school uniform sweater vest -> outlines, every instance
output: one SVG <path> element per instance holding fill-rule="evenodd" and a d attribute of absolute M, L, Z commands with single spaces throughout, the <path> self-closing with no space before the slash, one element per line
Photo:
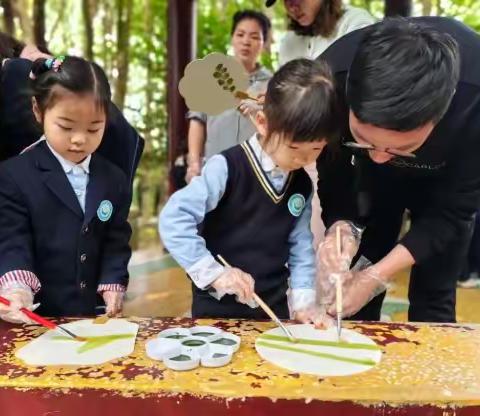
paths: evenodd
<path fill-rule="evenodd" d="M 303 169 L 291 172 L 281 192 L 276 191 L 261 168 L 249 144 L 246 142 L 221 153 L 226 159 L 228 167 L 228 177 L 225 192 L 217 207 L 206 215 L 203 223 L 199 228 L 209 251 L 215 256 L 221 255 L 230 265 L 250 274 L 255 279 L 255 291 L 274 311 L 281 318 L 289 318 L 286 294 L 288 287 L 289 272 L 288 267 L 289 246 L 288 239 L 312 190 L 311 180 Z M 263 319 L 268 318 L 261 308 L 253 309 L 236 301 L 234 295 L 226 295 L 219 301 L 193 285 L 193 296 L 192 313 L 193 317 L 213 317 Z"/>

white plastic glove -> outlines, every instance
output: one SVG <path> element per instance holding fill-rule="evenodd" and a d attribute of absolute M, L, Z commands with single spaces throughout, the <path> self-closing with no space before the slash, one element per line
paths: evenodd
<path fill-rule="evenodd" d="M 288 293 L 288 298 L 289 308 L 291 312 L 291 317 L 297 321 L 304 323 L 312 323 L 318 329 L 330 327 L 333 323 L 332 318 L 327 315 L 325 306 L 316 306 L 316 293 L 315 289 L 291 289 Z"/>
<path fill-rule="evenodd" d="M 10 307 L 0 303 L 0 319 L 13 323 L 23 323 L 30 324 L 35 323 L 19 310 L 24 307 L 30 310 L 36 309 L 40 304 L 33 305 L 33 298 L 34 298 L 32 290 L 26 285 L 20 283 L 8 286 L 7 288 L 0 289 L 0 295 L 11 302 Z"/>
<path fill-rule="evenodd" d="M 352 271 L 353 277 L 343 285 L 343 316 L 348 317 L 353 315 L 356 313 L 376 296 L 384 292 L 388 287 L 386 279 L 382 278 L 375 266 L 370 263 L 364 265 L 364 267 L 356 271 Z M 334 303 L 328 308 L 328 312 L 331 316 L 336 314 L 336 306 Z"/>
<path fill-rule="evenodd" d="M 294 313 L 294 319 L 302 323 L 311 323 L 318 329 L 326 329 L 334 326 L 334 321 L 332 317 L 327 314 L 326 307 L 323 305 L 312 305 L 311 307 L 299 310 Z"/>
<path fill-rule="evenodd" d="M 353 271 L 349 271 L 342 273 L 334 273 L 327 275 L 320 270 L 317 271 L 317 304 L 329 306 L 335 302 L 336 292 L 336 277 L 338 276 L 342 283 L 342 287 L 346 285 L 354 276 Z"/>
<path fill-rule="evenodd" d="M 253 308 L 258 307 L 258 306 L 253 299 L 255 281 L 250 274 L 244 273 L 241 269 L 230 267 L 225 267 L 223 273 L 210 285 L 215 289 L 216 293 L 211 291 L 209 293 L 219 301 L 225 294 L 235 295 L 237 302 L 245 304 Z"/>
<path fill-rule="evenodd" d="M 317 251 L 317 264 L 323 274 L 327 276 L 333 273 L 341 273 L 349 270 L 353 258 L 356 254 L 360 245 L 361 240 L 362 230 L 357 227 L 351 222 L 342 220 L 336 222 L 326 231 L 325 238 L 319 245 Z M 337 246 L 337 228 L 340 228 L 341 252 L 339 257 Z"/>
<path fill-rule="evenodd" d="M 103 291 L 102 296 L 105 302 L 106 306 L 106 315 L 110 317 L 114 317 L 121 313 L 123 305 L 125 292 L 121 291 Z"/>

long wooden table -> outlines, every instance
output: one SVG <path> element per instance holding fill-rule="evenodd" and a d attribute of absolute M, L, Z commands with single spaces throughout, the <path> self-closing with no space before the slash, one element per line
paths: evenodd
<path fill-rule="evenodd" d="M 261 415 L 288 416 L 292 415 L 405 416 L 480 416 L 480 329 L 468 326 L 435 324 L 423 325 L 388 323 L 346 323 L 346 327 L 356 330 L 373 338 L 384 349 L 381 363 L 370 371 L 353 376 L 322 378 L 291 373 L 267 363 L 258 356 L 253 346 L 256 336 L 273 326 L 272 322 L 228 321 L 207 320 L 128 318 L 141 326 L 133 355 L 100 366 L 84 367 L 27 367 L 13 355 L 17 349 L 45 330 L 34 326 L 21 327 L 0 322 L 0 416 L 45 415 L 53 416 L 134 415 L 190 415 Z M 195 324 L 213 324 L 241 336 L 242 345 L 229 366 L 216 369 L 201 368 L 187 372 L 176 372 L 166 369 L 162 363 L 148 358 L 145 353 L 145 341 L 155 336 L 160 331 L 172 326 L 191 326 Z"/>

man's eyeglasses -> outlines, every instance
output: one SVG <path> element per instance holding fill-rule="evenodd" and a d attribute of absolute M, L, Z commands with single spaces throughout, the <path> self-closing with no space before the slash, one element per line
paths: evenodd
<path fill-rule="evenodd" d="M 400 150 L 396 149 L 392 149 L 386 148 L 382 149 L 374 146 L 370 144 L 363 144 L 353 141 L 348 141 L 342 140 L 342 145 L 349 148 L 358 149 L 366 151 L 375 151 L 384 152 L 392 155 L 398 157 L 412 158 L 416 158 L 416 155 L 413 153 Z"/>

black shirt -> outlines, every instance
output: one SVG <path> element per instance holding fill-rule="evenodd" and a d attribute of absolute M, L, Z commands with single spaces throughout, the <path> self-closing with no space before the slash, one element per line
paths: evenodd
<path fill-rule="evenodd" d="M 411 200 L 413 194 L 417 210 L 421 213 L 401 242 L 410 252 L 417 263 L 435 253 L 442 252 L 446 246 L 471 220 L 472 216 L 480 206 L 480 36 L 463 24 L 453 19 L 434 17 L 409 18 L 417 24 L 429 26 L 439 31 L 448 33 L 455 38 L 459 46 L 461 58 L 460 78 L 454 97 L 446 114 L 436 126 L 422 147 L 415 152 L 417 157 L 412 160 L 396 158 L 382 165 L 377 164 L 367 157 L 355 157 L 355 165 L 351 165 L 353 151 L 344 147 L 324 151 L 317 162 L 319 173 L 319 195 L 323 211 L 322 216 L 327 227 L 337 220 L 344 219 L 366 222 L 372 205 L 375 201 L 371 184 L 382 180 L 400 184 L 409 189 L 406 198 Z M 353 140 L 348 125 L 348 106 L 345 95 L 346 76 L 360 41 L 367 29 L 361 29 L 342 37 L 321 55 L 331 66 L 343 104 L 344 118 L 342 129 L 346 141 Z"/>

